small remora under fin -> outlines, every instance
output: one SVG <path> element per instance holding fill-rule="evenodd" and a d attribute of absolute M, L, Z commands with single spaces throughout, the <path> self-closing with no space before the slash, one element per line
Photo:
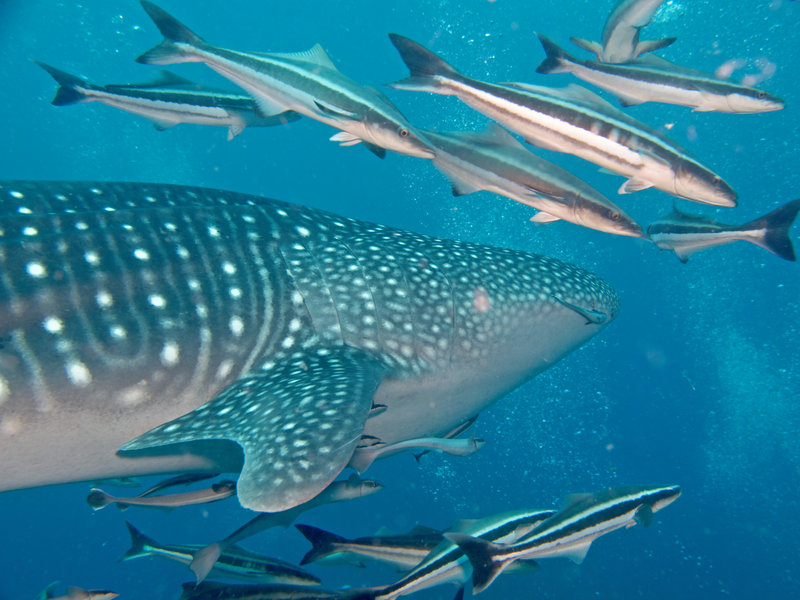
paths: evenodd
<path fill-rule="evenodd" d="M 126 454 L 168 445 L 202 440 L 225 439 L 238 443 L 244 451 L 244 462 L 236 492 L 243 507 L 263 512 L 276 512 L 289 509 L 314 497 L 330 483 L 348 462 L 362 434 L 375 392 L 382 378 L 383 369 L 375 359 L 363 351 L 346 346 L 322 347 L 308 349 L 274 360 L 269 368 L 252 372 L 240 378 L 216 397 L 194 411 L 160 426 L 125 444 L 119 451 Z M 299 416 L 310 413 L 316 418 L 305 420 Z M 326 430 L 318 426 L 323 422 L 331 425 Z"/>

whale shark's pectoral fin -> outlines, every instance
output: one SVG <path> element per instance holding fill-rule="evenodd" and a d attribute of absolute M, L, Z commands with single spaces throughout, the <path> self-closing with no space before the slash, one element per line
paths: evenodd
<path fill-rule="evenodd" d="M 364 424 L 373 405 L 373 396 L 382 378 L 384 368 L 365 352 L 345 346 L 313 348 L 294 353 L 240 378 L 215 398 L 193 411 L 146 433 L 122 446 L 120 453 L 179 443 L 213 439 L 225 439 L 237 442 L 244 450 L 244 463 L 237 487 L 240 503 L 246 508 L 264 512 L 275 512 L 289 509 L 314 497 L 330 483 L 348 462 L 362 435 Z"/>

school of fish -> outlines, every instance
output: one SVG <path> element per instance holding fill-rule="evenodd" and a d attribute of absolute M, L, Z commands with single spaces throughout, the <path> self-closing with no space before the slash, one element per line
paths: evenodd
<path fill-rule="evenodd" d="M 296 291 L 289 302 L 306 306 L 314 334 L 306 332 L 305 312 L 285 316 L 281 353 L 252 346 L 241 366 L 225 359 L 213 366 L 221 382 L 209 396 L 162 421 L 150 415 L 133 437 L 122 431 L 109 443 L 125 458 L 139 455 L 168 462 L 127 470 L 105 463 L 80 475 L 98 485 L 113 476 L 187 471 L 132 497 L 117 497 L 93 486 L 85 500 L 96 511 L 114 503 L 120 509 L 151 507 L 167 509 L 234 498 L 261 513 L 222 540 L 204 546 L 160 543 L 126 522 L 132 545 L 121 561 L 153 555 L 189 566 L 196 581 L 184 584 L 181 598 L 188 600 L 235 598 L 389 600 L 447 582 L 481 593 L 502 573 L 524 573 L 539 569 L 543 558 L 566 557 L 580 564 L 594 540 L 617 529 L 650 524 L 654 515 L 682 494 L 678 485 L 627 486 L 568 496 L 559 508 L 528 508 L 462 521 L 445 530 L 419 526 L 406 533 L 350 539 L 309 525 L 295 525 L 313 546 L 298 566 L 244 549 L 238 542 L 274 526 L 290 527 L 301 513 L 324 504 L 367 497 L 383 489 L 383 484 L 357 476 L 335 479 L 345 467 L 362 474 L 378 458 L 414 448 L 463 456 L 479 451 L 485 440 L 464 436 L 488 403 L 582 343 L 613 319 L 619 307 L 611 286 L 569 265 L 551 264 L 541 257 L 492 255 L 493 249 L 452 247 L 447 252 L 470 254 L 462 269 L 483 268 L 479 254 L 487 251 L 486 260 L 532 261 L 552 279 L 564 278 L 562 288 L 505 291 L 475 287 L 469 301 L 477 314 L 495 309 L 492 302 L 528 303 L 575 329 L 552 334 L 553 345 L 525 364 L 511 365 L 505 383 L 481 388 L 461 411 L 443 411 L 426 430 L 414 426 L 422 412 L 398 413 L 396 399 L 414 393 L 398 386 L 441 376 L 436 392 L 457 388 L 468 369 L 442 376 L 436 346 L 456 358 L 458 349 L 436 339 L 417 357 L 403 337 L 386 342 L 384 330 L 358 340 L 344 330 L 330 331 L 337 298 L 320 296 L 316 276 L 345 279 L 329 267 L 304 260 L 319 248 L 354 266 L 365 258 L 349 247 L 362 235 L 374 235 L 368 249 L 374 259 L 408 252 L 417 237 L 325 214 L 320 218 L 295 207 L 228 195 L 224 206 L 258 210 L 248 218 L 276 224 L 273 235 Z M 306 116 L 339 130 L 329 138 L 343 146 L 361 144 L 382 159 L 388 151 L 429 160 L 449 180 L 454 196 L 486 190 L 532 207 L 536 224 L 562 220 L 610 234 L 647 239 L 686 262 L 694 252 L 739 240 L 751 242 L 786 260 L 797 260 L 788 232 L 800 211 L 800 198 L 743 225 L 729 225 L 675 209 L 644 229 L 612 201 L 574 175 L 531 152 L 530 145 L 573 155 L 624 178 L 620 195 L 655 187 L 678 199 L 727 208 L 737 206 L 737 194 L 719 175 L 664 135 L 577 84 L 559 88 L 515 82 L 494 83 L 473 79 L 424 46 L 397 33 L 388 35 L 410 73 L 389 87 L 452 96 L 494 121 L 483 131 L 436 132 L 415 128 L 384 94 L 343 74 L 319 44 L 299 53 L 250 53 L 214 46 L 149 0 L 141 4 L 165 39 L 135 60 L 152 66 L 200 61 L 240 88 L 234 91 L 204 87 L 168 71 L 147 83 L 98 85 L 36 60 L 59 84 L 53 105 L 98 102 L 150 119 L 159 130 L 185 123 L 226 127 L 230 141 L 248 127 L 280 126 Z M 538 73 L 568 73 L 614 95 L 623 107 L 649 102 L 677 104 L 699 112 L 754 113 L 782 110 L 785 102 L 769 93 L 668 62 L 652 53 L 676 42 L 676 37 L 643 42 L 639 37 L 664 0 L 620 0 L 606 21 L 601 43 L 572 38 L 575 45 L 596 55 L 591 60 L 574 57 L 544 35 L 537 34 L 546 55 Z M 230 434 L 220 432 L 230 414 L 278 413 L 290 404 L 272 389 L 284 379 L 308 376 L 310 383 L 282 394 L 304 394 L 320 371 L 332 377 L 329 401 L 316 413 L 310 396 L 302 396 L 305 424 L 279 414 L 263 432 L 249 422 Z M 368 589 L 329 589 L 301 566 L 317 562 L 363 566 L 369 562 L 387 563 L 403 573 L 396 582 Z M 137 190 L 102 186 L 45 190 L 12 183 L 0 185 L 15 200 L 26 201 L 32 192 L 84 199 L 87 194 L 133 198 Z M 159 449 L 198 440 L 232 440 L 244 449 L 243 462 L 198 451 L 171 462 Z M 209 205 L 203 190 L 175 187 L 160 209 L 173 210 L 177 196 L 202 215 Z M 78 388 L 92 385 L 97 368 L 74 356 L 66 361 L 66 378 Z M 202 482 L 231 467 L 242 472 L 239 481 L 220 480 L 206 488 L 164 495 L 162 490 Z M 164 368 L 180 365 L 182 347 L 165 337 L 156 357 Z M 425 285 L 439 285 L 429 266 L 448 278 L 447 269 L 411 252 Z M 320 421 L 325 431 L 341 428 L 349 433 L 311 442 L 303 426 Z M 56 472 L 7 484 L 11 489 L 69 480 Z M 115 592 L 69 588 L 64 598 L 113 598 Z M 48 264 L 32 260 L 23 265 L 34 284 L 48 276 Z M 67 327 L 58 316 L 42 316 L 46 335 L 59 337 Z M 318 465 L 285 450 L 292 445 L 301 452 L 311 443 L 320 456 Z M 237 339 L 246 324 L 235 314 L 221 328 Z M 391 288 L 402 269 L 390 262 L 378 268 Z M 268 449 L 270 460 L 256 456 L 267 436 L 291 439 Z M 0 394 L 11 395 L 18 381 L 0 370 Z M 167 300 L 156 290 L 145 299 L 151 309 L 162 310 Z M 111 305 L 112 294 L 100 288 L 94 298 L 102 309 Z M 294 217 L 291 236 L 281 238 L 280 218 Z M 349 280 L 356 290 L 377 276 L 364 268 L 363 278 Z M 140 263 L 150 260 L 150 249 L 138 246 L 132 253 Z M 22 238 L 38 236 L 37 226 L 20 223 Z M 110 212 L 140 207 L 131 201 L 103 207 Z M 358 314 L 353 323 L 370 328 L 373 316 Z M 92 265 L 104 259 L 88 249 L 82 259 Z M 105 229 L 132 227 L 123 221 L 102 221 Z M 50 584 L 40 598 L 55 599 L 57 584 Z M 128 332 L 112 324 L 110 335 L 124 340 Z M 239 266 L 225 260 L 222 269 L 232 276 Z M 258 276 L 272 281 L 276 276 L 263 266 Z M 230 297 L 239 298 L 243 285 L 230 286 Z M 391 299 L 371 299 L 393 309 Z M 357 399 L 341 408 L 344 395 Z M 207 576 L 241 582 L 206 581 Z M 316 249 L 308 239 L 321 236 Z"/>

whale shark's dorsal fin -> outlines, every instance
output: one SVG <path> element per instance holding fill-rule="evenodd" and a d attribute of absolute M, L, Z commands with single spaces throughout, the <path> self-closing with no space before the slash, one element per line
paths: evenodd
<path fill-rule="evenodd" d="M 312 498 L 329 484 L 345 466 L 361 437 L 366 419 L 372 407 L 373 395 L 381 380 L 383 370 L 379 363 L 364 351 L 345 346 L 308 348 L 274 361 L 240 378 L 215 398 L 193 411 L 148 432 L 125 444 L 119 451 L 125 453 L 178 443 L 214 439 L 225 439 L 237 442 L 244 449 L 244 463 L 237 487 L 240 502 L 244 507 L 263 512 L 275 512 L 288 509 Z"/>

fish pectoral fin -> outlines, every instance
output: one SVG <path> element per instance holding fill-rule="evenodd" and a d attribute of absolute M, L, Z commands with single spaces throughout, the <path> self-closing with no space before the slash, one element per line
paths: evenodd
<path fill-rule="evenodd" d="M 321 346 L 303 350 L 273 361 L 269 368 L 252 372 L 240 378 L 212 400 L 193 411 L 153 429 L 121 447 L 119 452 L 126 453 L 179 443 L 218 439 L 230 440 L 239 444 L 244 452 L 244 463 L 236 490 L 242 507 L 263 512 L 275 512 L 289 509 L 314 497 L 327 486 L 346 465 L 361 437 L 374 394 L 383 376 L 383 368 L 365 352 L 346 346 Z"/>
<path fill-rule="evenodd" d="M 358 144 L 362 142 L 362 139 L 349 132 L 341 131 L 333 135 L 329 139 L 329 141 L 338 142 L 340 146 L 350 146 Z"/>
<path fill-rule="evenodd" d="M 617 92 L 612 92 L 622 106 L 626 107 L 638 105 L 646 102 L 646 100 L 625 95 L 621 93 Z"/>
<path fill-rule="evenodd" d="M 369 142 L 364 141 L 364 146 L 380 159 L 384 159 L 386 155 L 386 149 L 376 144 Z"/>
<path fill-rule="evenodd" d="M 530 218 L 530 222 L 541 224 L 545 224 L 555 222 L 561 220 L 559 217 L 553 215 L 546 212 L 540 210 L 540 211 Z"/>
<path fill-rule="evenodd" d="M 245 125 L 241 123 L 233 124 L 228 128 L 228 135 L 227 140 L 230 141 L 235 137 L 239 135 L 245 129 Z"/>
<path fill-rule="evenodd" d="M 175 121 L 162 119 L 149 119 L 152 123 L 156 130 L 163 131 L 172 127 L 180 123 Z"/>
<path fill-rule="evenodd" d="M 668 47 L 674 43 L 677 39 L 676 37 L 669 37 L 658 40 L 639 41 L 636 45 L 634 52 L 634 58 L 636 58 L 643 54 Z"/>
<path fill-rule="evenodd" d="M 571 549 L 563 555 L 571 560 L 577 564 L 581 564 L 585 558 L 586 555 L 591 545 L 591 541 L 585 543 L 575 547 Z"/>
<path fill-rule="evenodd" d="M 448 176 L 451 186 L 452 196 L 457 197 L 467 195 L 481 191 L 481 189 L 470 183 L 453 176 Z"/>
<path fill-rule="evenodd" d="M 577 46 L 587 51 L 595 54 L 599 61 L 601 57 L 603 52 L 603 47 L 599 42 L 590 41 L 580 38 L 574 37 L 570 37 L 571 42 Z"/>
<path fill-rule="evenodd" d="M 632 527 L 635 523 L 639 523 L 645 527 L 649 527 L 652 523 L 654 519 L 654 514 L 651 506 L 647 504 L 642 504 L 636 511 L 634 517 L 634 521 L 627 527 Z"/>
<path fill-rule="evenodd" d="M 618 191 L 619 194 L 624 194 L 633 193 L 653 187 L 653 183 L 645 180 L 636 178 L 635 177 L 627 180 L 621 185 Z"/>
<path fill-rule="evenodd" d="M 363 120 L 360 114 L 356 113 L 332 106 L 326 105 L 315 99 L 314 103 L 318 110 L 326 116 L 337 119 L 348 120 Z"/>
<path fill-rule="evenodd" d="M 689 251 L 678 249 L 672 249 L 680 261 L 684 264 L 688 263 L 688 261 L 693 251 Z"/>

